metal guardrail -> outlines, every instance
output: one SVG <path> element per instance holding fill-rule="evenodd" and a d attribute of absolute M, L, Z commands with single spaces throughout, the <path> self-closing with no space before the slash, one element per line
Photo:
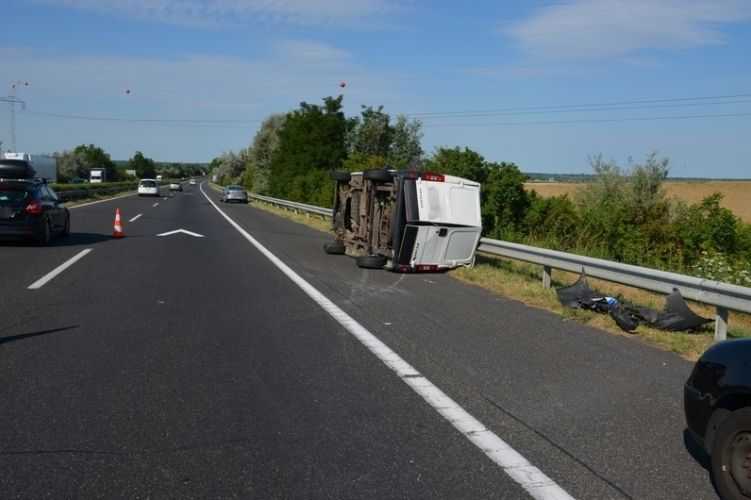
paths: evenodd
<path fill-rule="evenodd" d="M 486 238 L 481 238 L 478 251 L 542 266 L 542 281 L 545 288 L 551 287 L 553 269 L 579 273 L 583 272 L 588 276 L 640 289 L 663 294 L 671 294 L 676 288 L 687 299 L 714 306 L 716 310 L 715 319 L 715 341 L 727 339 L 727 332 L 729 311 L 751 313 L 751 288 L 684 275 L 547 249 Z M 332 210 L 312 205 L 252 194 L 251 198 L 291 210 L 317 214 L 326 217 L 332 217 Z"/>

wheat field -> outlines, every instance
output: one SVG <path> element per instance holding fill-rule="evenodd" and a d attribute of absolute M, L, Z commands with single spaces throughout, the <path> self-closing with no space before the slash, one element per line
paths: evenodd
<path fill-rule="evenodd" d="M 695 203 L 716 192 L 724 194 L 722 205 L 731 210 L 745 222 L 751 223 L 751 181 L 669 181 L 664 184 L 668 196 L 682 200 L 689 203 Z M 566 194 L 572 197 L 585 183 L 547 182 L 525 183 L 525 189 L 534 190 L 540 195 L 544 197 L 556 196 Z"/>

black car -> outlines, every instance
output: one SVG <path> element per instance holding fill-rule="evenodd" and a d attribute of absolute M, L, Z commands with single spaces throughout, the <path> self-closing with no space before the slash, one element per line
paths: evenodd
<path fill-rule="evenodd" d="M 684 388 L 684 407 L 688 430 L 696 442 L 707 452 L 711 459 L 711 472 L 718 492 L 723 499 L 751 499 L 751 338 L 718 343 L 707 350 L 697 362 Z"/>
<path fill-rule="evenodd" d="M 56 194 L 45 181 L 37 179 L 0 179 L 0 238 L 31 239 L 44 246 L 49 243 L 53 235 L 58 234 L 66 236 L 70 233 L 70 213 L 61 203 Z"/>

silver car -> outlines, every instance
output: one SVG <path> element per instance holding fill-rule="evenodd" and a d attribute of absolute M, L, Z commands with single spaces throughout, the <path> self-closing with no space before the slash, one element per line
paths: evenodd
<path fill-rule="evenodd" d="M 224 188 L 221 200 L 223 202 L 233 202 L 248 203 L 248 196 L 246 191 L 243 187 L 236 185 L 231 185 Z"/>

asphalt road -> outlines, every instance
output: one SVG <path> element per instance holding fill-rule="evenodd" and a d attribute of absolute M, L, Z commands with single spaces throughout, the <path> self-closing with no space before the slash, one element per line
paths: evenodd
<path fill-rule="evenodd" d="M 21 245 L 0 246 L 0 471 L 0 498 L 259 498 L 343 499 L 432 498 L 532 498 L 523 487 L 440 414 L 223 218 L 197 187 L 164 199 L 124 198 L 72 210 L 74 235 L 45 248 Z M 446 275 L 404 275 L 358 269 L 349 258 L 324 255 L 325 234 L 245 205 L 219 207 L 274 255 L 386 345 L 574 498 L 716 499 L 706 470 L 687 452 L 683 438 L 682 387 L 692 364 L 630 339 L 606 334 L 463 284 Z M 35 291 L 26 287 L 86 248 L 92 251 Z M 117 241 L 109 238 L 115 206 L 122 210 L 127 238 Z M 202 238 L 187 235 L 155 236 L 178 228 L 198 233 Z"/>

